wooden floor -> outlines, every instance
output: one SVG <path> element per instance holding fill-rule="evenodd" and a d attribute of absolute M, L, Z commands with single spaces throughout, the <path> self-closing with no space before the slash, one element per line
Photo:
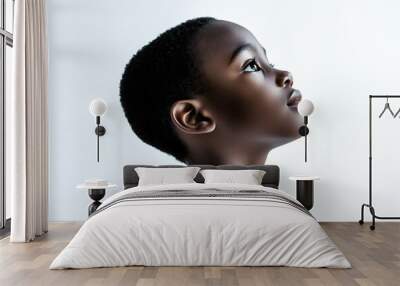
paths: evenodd
<path fill-rule="evenodd" d="M 400 223 L 392 222 L 379 222 L 375 231 L 370 231 L 367 224 L 362 226 L 357 223 L 320 223 L 349 260 L 354 268 L 348 270 L 338 269 L 315 269 L 280 267 L 129 267 L 76 270 L 48 270 L 48 266 L 55 257 L 59 253 L 80 227 L 80 223 L 63 223 L 51 224 L 49 233 L 43 237 L 31 243 L 23 244 L 10 244 L 7 238 L 0 241 L 0 286 L 35 285 L 53 285 L 57 286 L 66 285 L 70 286 L 81 285 L 138 285 L 142 286 L 165 285 L 169 286 L 190 285 L 225 285 L 229 286 L 240 285 L 291 285 L 381 285 L 385 286 L 400 285 Z"/>

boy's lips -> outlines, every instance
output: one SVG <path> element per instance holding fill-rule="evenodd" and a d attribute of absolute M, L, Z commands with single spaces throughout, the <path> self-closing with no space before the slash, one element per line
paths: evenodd
<path fill-rule="evenodd" d="M 297 107 L 298 103 L 301 101 L 302 97 L 302 96 L 300 91 L 296 89 L 293 89 L 289 94 L 287 102 L 287 106 L 291 108 L 296 107 Z"/>

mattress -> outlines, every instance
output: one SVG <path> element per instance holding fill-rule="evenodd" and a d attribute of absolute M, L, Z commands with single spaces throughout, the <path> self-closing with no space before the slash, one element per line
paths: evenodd
<path fill-rule="evenodd" d="M 284 192 L 273 188 L 254 185 L 228 184 L 208 184 L 192 183 L 186 184 L 140 186 L 124 190 L 106 199 L 99 208 L 82 226 L 75 236 L 50 265 L 50 269 L 113 267 L 138 265 L 151 266 L 274 266 L 351 268 L 350 263 L 324 231 L 316 220 L 296 199 Z"/>

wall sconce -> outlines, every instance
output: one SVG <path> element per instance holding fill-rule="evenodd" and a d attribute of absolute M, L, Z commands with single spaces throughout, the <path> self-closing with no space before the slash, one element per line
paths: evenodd
<path fill-rule="evenodd" d="M 100 117 L 105 114 L 106 110 L 107 110 L 107 106 L 106 102 L 102 99 L 100 98 L 96 98 L 91 101 L 89 105 L 89 110 L 92 115 L 95 116 L 96 120 L 97 127 L 95 129 L 95 133 L 97 136 L 97 162 L 99 162 L 99 137 L 104 135 L 106 131 L 104 127 L 100 125 Z"/>
<path fill-rule="evenodd" d="M 305 162 L 307 162 L 307 135 L 309 134 L 309 130 L 307 126 L 308 122 L 308 116 L 311 115 L 314 110 L 314 106 L 312 102 L 310 100 L 304 99 L 299 102 L 298 107 L 298 111 L 300 115 L 304 116 L 304 125 L 299 128 L 299 133 L 300 135 L 305 137 Z"/>

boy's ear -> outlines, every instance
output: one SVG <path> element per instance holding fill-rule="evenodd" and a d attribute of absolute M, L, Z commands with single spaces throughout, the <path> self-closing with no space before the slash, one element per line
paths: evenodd
<path fill-rule="evenodd" d="M 214 119 L 210 113 L 206 109 L 200 101 L 196 99 L 190 99 L 186 100 L 180 100 L 176 102 L 172 105 L 170 110 L 170 114 L 172 121 L 176 127 L 183 132 L 189 134 L 201 134 L 210 133 L 214 131 L 216 127 L 216 123 Z"/>

